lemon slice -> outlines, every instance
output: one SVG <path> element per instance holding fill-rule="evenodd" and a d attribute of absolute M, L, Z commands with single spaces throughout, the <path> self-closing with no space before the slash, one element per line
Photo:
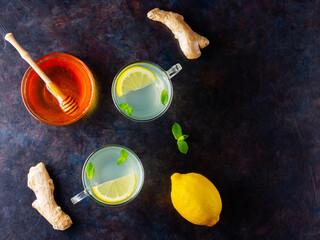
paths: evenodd
<path fill-rule="evenodd" d="M 105 182 L 99 185 L 92 187 L 93 190 L 96 196 L 102 200 L 106 201 L 107 202 L 119 202 L 124 200 L 128 198 L 133 194 L 136 184 L 136 176 L 134 172 L 131 173 L 127 175 L 110 181 Z"/>
<path fill-rule="evenodd" d="M 132 67 L 124 71 L 120 76 L 118 80 L 117 87 L 117 93 L 119 97 L 128 93 L 131 91 L 133 91 L 141 89 L 153 83 L 154 82 L 158 81 L 154 73 L 144 67 L 136 66 L 137 67 Z"/>

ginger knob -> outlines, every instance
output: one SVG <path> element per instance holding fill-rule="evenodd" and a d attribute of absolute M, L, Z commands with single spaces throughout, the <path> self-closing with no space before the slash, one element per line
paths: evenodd
<path fill-rule="evenodd" d="M 161 10 L 159 8 L 155 8 L 147 13 L 148 18 L 162 23 L 164 24 L 171 30 L 175 37 L 179 42 L 180 47 L 185 56 L 189 59 L 195 59 L 201 57 L 201 52 L 200 50 L 209 45 L 209 40 L 193 31 L 190 27 L 184 20 L 183 16 L 177 13 Z"/>
<path fill-rule="evenodd" d="M 72 221 L 70 217 L 65 213 L 60 208 L 55 201 L 53 191 L 54 193 L 54 184 L 47 171 L 44 164 L 41 162 L 35 166 L 30 168 L 28 175 L 28 187 L 33 190 L 35 194 L 37 199 L 32 203 L 32 207 L 38 210 L 41 215 L 47 219 L 54 229 L 59 230 L 64 230 L 68 228 L 72 225 Z"/>

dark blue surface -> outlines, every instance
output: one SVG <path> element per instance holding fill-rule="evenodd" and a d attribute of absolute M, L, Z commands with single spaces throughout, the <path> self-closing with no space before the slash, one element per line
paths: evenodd
<path fill-rule="evenodd" d="M 63 52 L 71 54 L 83 60 L 93 72 L 98 86 L 98 104 L 93 112 L 76 123 L 62 127 L 54 127 L 38 122 L 27 111 L 22 102 L 20 91 L 21 78 L 28 67 L 11 45 L 0 40 L 0 223 L 0 239 L 206 239 L 302 239 L 315 240 L 320 238 L 320 114 L 319 1 L 129 1 L 6 1 L 0 1 L 0 22 L 13 32 L 17 40 L 35 59 L 52 52 Z M 69 198 L 82 190 L 81 167 L 87 156 L 98 147 L 112 143 L 124 145 L 133 150 L 141 159 L 145 169 L 145 184 L 140 194 L 131 204 L 118 208 L 105 208 L 88 199 L 74 206 Z M 173 80 L 174 99 L 167 113 L 158 120 L 148 123 L 131 122 L 122 116 L 113 105 L 110 90 L 113 77 L 122 66 L 136 60 L 152 61 L 167 69 L 178 61 L 184 68 Z M 173 208 L 170 198 L 170 176 L 175 172 L 185 173 L 193 171 L 203 174 L 213 182 L 220 192 L 223 204 L 221 220 L 212 228 L 193 225 L 182 218 Z M 54 231 L 51 226 L 31 205 L 35 198 L 34 194 L 27 186 L 28 169 L 40 161 L 44 162 L 56 186 L 55 195 L 57 202 L 72 218 L 74 225 L 64 232 Z M 210 39 L 210 45 L 202 51 L 203 55 L 198 60 L 187 60 L 182 54 L 171 32 L 162 24 L 149 20 L 145 14 L 154 7 L 180 12 L 194 30 Z M 190 152 L 185 156 L 178 152 L 170 127 L 175 121 L 181 124 L 185 134 L 189 134 Z"/>

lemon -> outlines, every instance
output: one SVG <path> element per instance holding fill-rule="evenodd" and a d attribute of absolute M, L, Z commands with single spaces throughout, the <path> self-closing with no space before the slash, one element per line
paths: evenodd
<path fill-rule="evenodd" d="M 120 73 L 120 76 L 118 80 L 116 88 L 118 96 L 120 97 L 132 91 L 138 90 L 143 88 L 153 83 L 154 82 L 158 81 L 154 73 L 144 67 L 136 66 L 134 67 L 129 68 L 122 73 Z"/>
<path fill-rule="evenodd" d="M 101 199 L 107 202 L 119 202 L 124 200 L 128 198 L 133 194 L 136 184 L 136 176 L 134 172 L 131 173 L 127 175 L 110 181 L 105 182 L 99 185 L 92 187 L 93 190 L 96 196 Z"/>
<path fill-rule="evenodd" d="M 220 195 L 218 191 L 211 181 L 202 175 L 197 173 L 190 173 L 184 174 L 174 173 L 171 177 L 172 186 L 171 197 L 174 208 L 180 213 L 180 215 L 190 222 L 197 225 L 201 225 L 212 226 L 218 222 L 219 218 L 222 208 L 222 203 Z"/>

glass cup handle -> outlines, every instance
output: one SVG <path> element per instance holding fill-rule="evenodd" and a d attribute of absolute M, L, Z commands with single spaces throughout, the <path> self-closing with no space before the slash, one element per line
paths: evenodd
<path fill-rule="evenodd" d="M 72 203 L 75 204 L 87 197 L 89 195 L 87 191 L 85 190 L 83 190 L 83 191 L 72 197 L 71 200 Z"/>
<path fill-rule="evenodd" d="M 182 66 L 178 63 L 177 63 L 168 70 L 165 72 L 170 76 L 168 77 L 172 78 L 178 73 L 182 70 Z"/>

